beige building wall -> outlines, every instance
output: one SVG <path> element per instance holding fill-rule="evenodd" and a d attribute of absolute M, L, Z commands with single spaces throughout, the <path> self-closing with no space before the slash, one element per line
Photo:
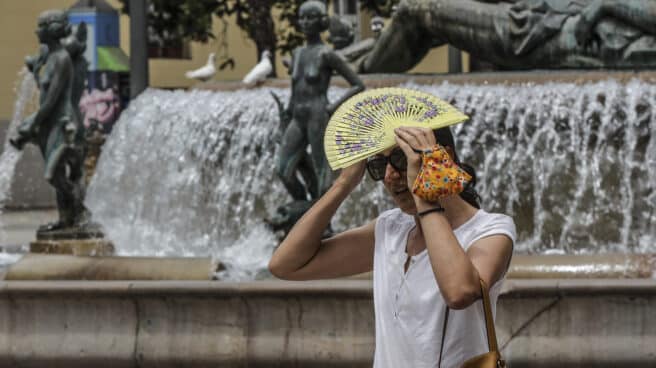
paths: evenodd
<path fill-rule="evenodd" d="M 26 55 L 32 55 L 38 52 L 38 42 L 35 32 L 37 21 L 37 16 L 44 10 L 67 7 L 75 1 L 57 0 L 0 0 L 0 50 L 1 54 L 0 61 L 0 121 L 11 119 L 15 97 L 14 90 L 19 70 L 24 66 L 24 59 Z"/>
<path fill-rule="evenodd" d="M 36 27 L 36 18 L 43 10 L 59 8 L 64 9 L 70 7 L 77 0 L 0 0 L 0 46 L 3 54 L 0 60 L 0 121 L 11 118 L 15 96 L 14 88 L 19 70 L 23 67 L 24 56 L 37 53 L 38 43 L 34 31 Z M 218 37 L 205 44 L 191 42 L 191 59 L 150 59 L 149 64 L 151 86 L 161 88 L 188 88 L 197 82 L 184 78 L 184 72 L 204 65 L 210 52 L 219 54 L 223 23 L 216 17 L 213 27 L 213 33 Z M 235 69 L 219 71 L 214 80 L 239 80 L 257 63 L 256 47 L 243 31 L 236 26 L 233 21 L 229 21 L 226 34 L 229 54 L 235 61 Z M 422 62 L 409 73 L 444 73 L 448 71 L 447 47 L 433 49 Z M 129 16 L 120 15 L 120 31 L 121 47 L 129 56 Z M 361 30 L 364 37 L 368 36 L 369 15 L 362 14 Z M 277 54 L 277 69 L 279 77 L 287 77 L 286 70 L 281 64 L 282 56 Z M 119 0 L 106 0 L 118 10 L 120 6 Z M 464 61 L 462 65 L 469 65 Z"/>

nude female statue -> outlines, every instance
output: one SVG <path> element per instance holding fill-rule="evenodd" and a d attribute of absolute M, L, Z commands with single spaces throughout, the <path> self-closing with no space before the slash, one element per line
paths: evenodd
<path fill-rule="evenodd" d="M 40 105 L 38 111 L 30 116 L 19 126 L 17 135 L 9 141 L 18 149 L 22 149 L 26 143 L 33 143 L 39 147 L 45 162 L 45 178 L 55 189 L 59 218 L 57 222 L 42 227 L 40 231 L 56 230 L 80 223 L 85 212 L 83 204 L 84 187 L 81 181 L 83 174 L 82 166 L 84 158 L 84 131 L 80 121 L 79 113 L 72 101 L 73 95 L 79 94 L 79 86 L 75 77 L 75 64 L 68 49 L 71 44 L 65 39 L 72 33 L 66 12 L 57 10 L 48 10 L 39 15 L 36 33 L 42 46 L 40 56 L 27 58 L 26 64 L 35 77 L 40 90 Z"/>
<path fill-rule="evenodd" d="M 299 25 L 306 38 L 306 44 L 294 50 L 290 67 L 292 90 L 289 106 L 284 111 L 291 119 L 284 131 L 277 164 L 277 172 L 291 196 L 297 201 L 307 201 L 308 193 L 312 199 L 318 198 L 331 184 L 331 172 L 324 154 L 323 143 L 324 132 L 330 116 L 345 100 L 364 89 L 364 85 L 355 72 L 349 68 L 348 64 L 321 40 L 320 34 L 328 28 L 328 17 L 324 2 L 314 0 L 303 3 L 299 10 Z M 335 71 L 353 86 L 336 101 L 329 103 L 327 96 L 330 80 Z M 297 177 L 297 171 L 301 174 L 305 182 L 305 187 Z M 309 143 L 312 152 L 308 155 L 306 150 Z"/>
<path fill-rule="evenodd" d="M 480 59 L 488 61 L 503 69 L 560 68 L 653 68 L 656 64 L 656 23 L 652 22 L 656 14 L 656 2 L 649 0 L 520 0 L 401 0 L 391 23 L 370 52 L 356 62 L 360 72 L 369 73 L 406 71 L 419 62 L 431 48 L 448 43 Z"/>

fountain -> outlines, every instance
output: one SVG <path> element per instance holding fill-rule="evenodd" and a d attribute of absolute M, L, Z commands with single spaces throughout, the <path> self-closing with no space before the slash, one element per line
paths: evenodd
<path fill-rule="evenodd" d="M 25 118 L 11 134 L 8 141 L 16 150 L 22 150 L 28 143 L 38 147 L 45 162 L 44 178 L 55 190 L 57 203 L 58 217 L 57 221 L 40 226 L 36 233 L 36 240 L 30 244 L 30 251 L 39 253 L 108 254 L 113 250 L 112 244 L 103 239 L 103 233 L 98 226 L 90 221 L 89 214 L 83 204 L 85 191 L 83 168 L 86 152 L 85 133 L 78 105 L 84 89 L 88 64 L 83 54 L 86 47 L 87 33 L 86 23 L 82 23 L 72 32 L 67 13 L 60 10 L 50 10 L 42 13 L 38 19 L 37 35 L 41 44 L 38 55 L 26 57 L 25 63 L 40 90 L 39 105 L 37 111 Z"/>
<path fill-rule="evenodd" d="M 271 280 L 265 268 L 277 239 L 264 220 L 290 199 L 275 170 L 281 130 L 277 106 L 270 93 L 289 99 L 289 81 L 272 81 L 257 89 L 236 89 L 229 83 L 209 84 L 187 91 L 146 90 L 124 111 L 105 144 L 84 202 L 116 247 L 117 256 L 148 261 L 148 273 L 169 281 L 12 281 L 3 283 L 0 326 L 7 326 L 0 354 L 19 364 L 35 364 L 42 356 L 62 365 L 153 366 L 371 366 L 374 330 L 369 279 L 287 283 Z M 499 304 L 497 327 L 501 349 L 512 367 L 652 366 L 656 338 L 654 264 L 656 225 L 656 143 L 655 132 L 656 80 L 653 73 L 576 71 L 507 73 L 417 77 L 390 75 L 362 77 L 367 87 L 397 85 L 428 91 L 454 104 L 472 119 L 454 128 L 462 160 L 477 168 L 484 209 L 512 214 L 518 226 L 517 252 Z M 126 279 L 145 279 L 143 270 L 130 269 L 115 258 L 75 258 L 76 265 L 64 260 L 57 273 L 38 269 L 46 263 L 25 261 L 23 269 L 39 270 L 43 279 L 91 279 L 114 269 Z M 335 231 L 363 223 L 391 206 L 380 185 L 366 179 L 339 211 L 332 225 Z M 190 276 L 181 272 L 172 278 L 166 271 L 180 266 L 169 257 L 185 257 L 197 280 L 210 277 L 209 256 L 224 267 L 211 272 L 219 281 L 170 281 Z M 347 85 L 336 79 L 328 93 L 331 102 L 343 95 Z"/>
<path fill-rule="evenodd" d="M 410 81 L 405 86 L 425 90 L 452 102 L 471 117 L 471 121 L 454 127 L 463 160 L 479 168 L 480 190 L 484 208 L 514 215 L 519 231 L 518 253 L 543 254 L 656 253 L 654 237 L 656 226 L 654 175 L 656 144 L 652 110 L 656 103 L 656 87 L 646 80 L 634 79 L 624 83 L 611 79 L 583 84 L 560 82 L 541 84 L 486 85 L 450 83 L 422 84 Z M 114 134 L 110 138 L 89 191 L 87 203 L 117 245 L 117 253 L 126 255 L 189 256 L 214 256 L 254 276 L 262 271 L 276 240 L 262 222 L 286 197 L 285 189 L 277 179 L 274 166 L 279 132 L 277 111 L 269 90 L 286 97 L 287 90 L 262 88 L 254 90 L 224 91 L 147 91 L 123 114 Z M 336 231 L 367 221 L 391 206 L 380 186 L 366 180 L 338 213 L 333 225 Z M 234 246 L 241 250 L 242 260 L 226 255 Z M 124 207 L 113 205 L 125 197 L 134 198 Z M 252 264 L 243 263 L 258 253 L 261 260 Z M 330 97 L 342 94 L 341 88 L 332 88 Z M 144 174 L 157 170 L 158 176 Z"/>
<path fill-rule="evenodd" d="M 17 97 L 14 106 L 14 113 L 10 122 L 7 136 L 4 143 L 2 154 L 0 154 L 0 170 L 3 174 L 0 178 L 0 216 L 6 204 L 10 198 L 10 191 L 16 165 L 22 156 L 22 152 L 14 149 L 9 142 L 9 137 L 17 130 L 19 123 L 23 121 L 34 102 L 37 89 L 34 79 L 27 69 L 23 68 L 19 73 L 15 89 Z M 22 256 L 13 252 L 8 252 L 4 247 L 0 253 L 0 267 L 4 267 L 17 261 Z M 0 219 L 0 244 L 4 245 L 9 243 L 5 233 L 2 229 L 4 225 Z"/>

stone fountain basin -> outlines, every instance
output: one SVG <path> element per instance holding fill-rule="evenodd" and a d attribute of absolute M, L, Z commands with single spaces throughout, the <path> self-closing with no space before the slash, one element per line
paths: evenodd
<path fill-rule="evenodd" d="M 247 282 L 192 281 L 0 281 L 0 366 L 134 367 L 371 367 L 374 345 L 374 322 L 371 280 L 344 279 L 309 282 L 286 282 L 274 280 Z M 632 260 L 648 266 L 653 256 L 614 256 L 606 258 L 606 273 L 587 273 L 587 278 L 550 278 L 544 273 L 541 278 L 527 279 L 511 278 L 505 283 L 498 307 L 497 328 L 502 352 L 512 367 L 652 367 L 656 354 L 656 280 L 649 278 L 619 278 L 620 264 L 633 267 Z M 533 268 L 545 270 L 555 256 L 527 257 L 516 256 L 512 272 Z M 576 256 L 568 256 L 570 265 L 559 270 L 574 270 Z M 577 264 L 589 267 L 590 259 L 581 258 Z M 624 267 L 623 275 L 637 277 L 648 272 L 629 274 Z M 169 259 L 168 268 L 175 268 Z"/>
<path fill-rule="evenodd" d="M 50 366 L 85 367 L 371 367 L 374 345 L 374 323 L 371 281 L 366 278 L 297 283 L 272 280 L 240 283 L 209 281 L 214 267 L 208 258 L 193 264 L 186 260 L 162 260 L 145 258 L 48 256 L 44 258 L 29 255 L 14 265 L 0 284 L 0 367 L 37 367 Z M 497 320 L 497 331 L 502 352 L 511 367 L 653 367 L 656 357 L 656 285 L 653 255 L 596 255 L 592 256 L 516 256 L 500 299 Z M 582 83 L 611 78 L 624 81 L 634 78 L 655 81 L 655 72 L 557 72 L 475 74 L 455 76 L 365 76 L 368 87 L 382 87 L 412 81 L 419 84 L 452 83 L 495 84 L 566 82 Z M 236 83 L 204 83 L 197 88 L 216 90 L 235 90 L 243 87 Z M 266 87 L 288 87 L 288 81 L 269 81 Z M 338 78 L 335 86 L 343 86 Z"/>
<path fill-rule="evenodd" d="M 222 264 L 209 258 L 197 257 L 193 258 L 131 257 L 109 256 L 86 256 L 28 253 L 16 263 L 10 266 L 2 279 L 9 281 L 16 280 L 94 280 L 98 281 L 119 280 L 209 280 L 214 278 L 215 272 L 223 268 Z M 653 278 L 656 274 L 656 255 L 648 254 L 628 254 L 610 253 L 608 254 L 573 255 L 514 255 L 508 274 L 509 279 L 594 278 Z M 368 280 L 372 276 L 367 273 L 352 278 Z"/>
<path fill-rule="evenodd" d="M 507 84 L 528 83 L 539 84 L 559 82 L 574 83 L 578 84 L 612 79 L 625 83 L 635 78 L 652 82 L 656 82 L 656 72 L 652 70 L 643 70 L 639 71 L 629 70 L 537 70 L 531 71 L 478 72 L 474 73 L 442 74 L 370 74 L 360 75 L 367 88 L 376 88 L 397 86 L 408 82 L 412 82 L 421 85 L 430 85 L 442 83 L 446 81 L 455 84 Z M 232 91 L 245 88 L 240 81 L 209 81 L 194 85 L 192 89 L 220 91 Z M 290 79 L 268 79 L 258 87 L 290 88 Z M 331 78 L 331 86 L 348 88 L 350 84 L 341 77 Z"/>

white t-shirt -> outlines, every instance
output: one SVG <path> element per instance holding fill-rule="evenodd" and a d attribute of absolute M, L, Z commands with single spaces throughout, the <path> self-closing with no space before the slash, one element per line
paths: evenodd
<path fill-rule="evenodd" d="M 405 251 L 409 232 L 415 225 L 414 217 L 403 213 L 398 208 L 383 213 L 378 217 L 375 227 L 375 244 L 373 276 L 376 345 L 374 359 L 374 368 L 397 368 L 404 367 L 421 368 L 438 366 L 439 355 L 446 304 L 440 292 L 431 267 L 427 249 L 412 257 L 407 272 L 403 272 L 407 255 Z M 442 361 L 442 368 L 459 367 L 465 360 L 488 351 L 483 308 L 480 299 L 464 310 L 450 310 Z M 474 242 L 484 237 L 497 234 L 507 235 L 514 243 L 516 236 L 515 226 L 511 217 L 500 214 L 494 214 L 479 210 L 472 218 L 454 230 L 455 236 L 465 251 Z M 496 315 L 496 303 L 502 284 L 502 279 L 489 288 L 493 314 Z"/>

